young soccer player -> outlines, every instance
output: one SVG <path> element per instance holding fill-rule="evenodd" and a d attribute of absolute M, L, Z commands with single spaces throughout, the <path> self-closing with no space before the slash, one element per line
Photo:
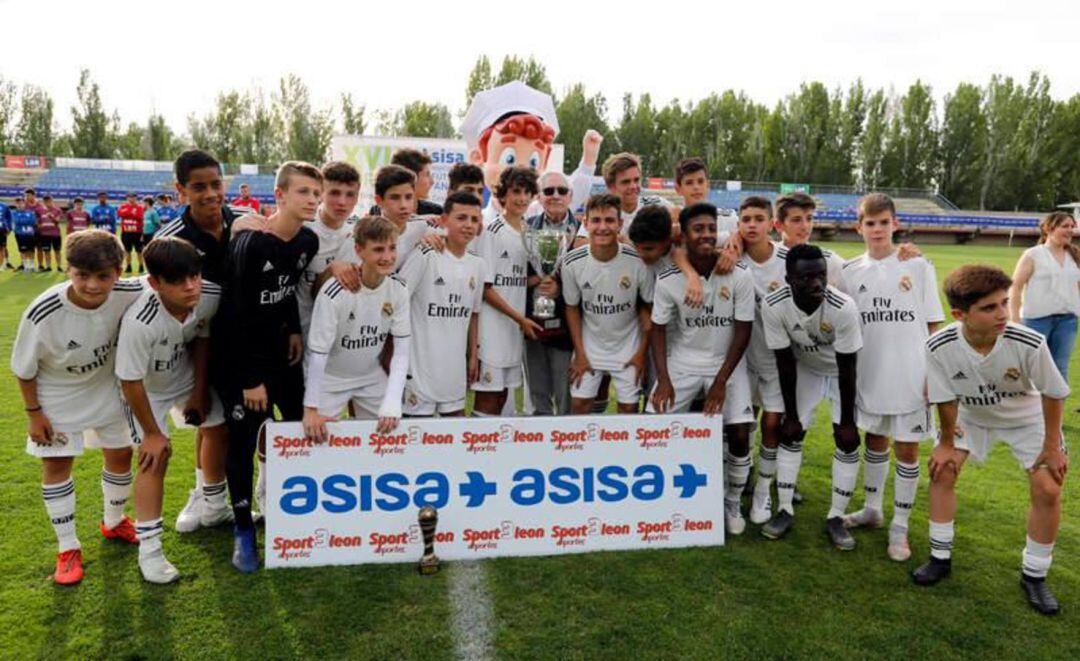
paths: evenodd
<path fill-rule="evenodd" d="M 479 345 L 479 377 L 471 386 L 475 394 L 474 415 L 492 416 L 501 414 L 510 393 L 522 385 L 522 363 L 525 337 L 534 340 L 543 329 L 537 322 L 525 315 L 528 260 L 522 238 L 524 215 L 538 191 L 537 176 L 533 169 L 525 166 L 512 166 L 502 171 L 495 193 L 503 212 L 481 232 L 475 244 L 476 253 L 485 263 L 484 303 L 479 314 L 479 336 L 484 339 Z"/>
<path fill-rule="evenodd" d="M 482 200 L 484 189 L 484 172 L 479 166 L 469 163 L 458 162 L 448 172 L 448 195 L 457 192 L 466 192 L 474 195 Z"/>
<path fill-rule="evenodd" d="M 706 202 L 691 204 L 680 212 L 683 240 L 696 276 L 703 280 L 704 304 L 697 307 L 688 306 L 683 296 L 685 276 L 676 268 L 670 267 L 659 275 L 655 288 L 650 335 L 651 353 L 658 380 L 649 402 L 649 411 L 687 412 L 695 398 L 704 397 L 706 416 L 722 411 L 727 452 L 725 459 L 725 519 L 727 531 L 734 535 L 742 534 L 746 526 L 740 507 L 740 499 L 750 471 L 749 436 L 754 417 L 743 355 L 749 344 L 754 317 L 755 302 L 753 281 L 746 268 L 739 266 L 727 275 L 716 275 L 716 207 Z"/>
<path fill-rule="evenodd" d="M 785 285 L 767 296 L 761 307 L 767 345 L 774 351 L 784 405 L 780 447 L 777 456 L 777 490 L 779 503 L 776 515 L 761 529 L 763 536 L 776 540 L 787 534 L 794 522 L 793 495 L 802 459 L 802 441 L 812 422 L 815 407 L 826 397 L 832 401 L 833 436 L 836 447 L 832 464 L 832 504 L 826 518 L 826 531 L 836 549 L 853 550 L 856 542 L 844 526 L 843 517 L 857 480 L 859 436 L 855 423 L 856 378 L 856 353 L 862 345 L 858 310 L 853 300 L 827 283 L 827 261 L 821 250 L 807 243 L 790 248 L 785 259 Z"/>
<path fill-rule="evenodd" d="M 38 219 L 37 214 L 27 208 L 24 198 L 20 197 L 16 199 L 16 207 L 11 213 L 14 233 L 21 260 L 20 269 L 25 272 L 32 272 L 36 271 L 34 264 L 34 253 L 36 246 L 36 231 Z"/>
<path fill-rule="evenodd" d="M 391 158 L 391 164 L 406 168 L 415 174 L 415 192 L 417 203 L 416 214 L 423 217 L 440 216 L 442 212 L 441 206 L 427 199 L 434 184 L 434 178 L 431 172 L 432 159 L 429 155 L 419 150 L 410 148 L 404 148 L 396 151 Z"/>
<path fill-rule="evenodd" d="M 90 210 L 91 223 L 94 228 L 104 230 L 115 234 L 118 220 L 116 208 L 109 204 L 107 200 L 107 194 L 104 192 L 99 192 L 97 198 L 99 203 Z"/>
<path fill-rule="evenodd" d="M 208 384 L 208 342 L 211 320 L 218 307 L 221 291 L 217 284 L 202 280 L 200 257 L 193 245 L 174 236 L 152 240 L 143 251 L 148 274 L 148 288 L 125 313 L 120 329 L 115 372 L 133 418 L 140 470 L 135 480 L 136 530 L 140 541 L 139 566 L 144 579 L 153 583 L 169 583 L 180 577 L 175 567 L 166 559 L 162 546 L 162 505 L 165 474 L 172 451 L 166 419 L 170 412 L 181 412 L 188 423 L 200 427 L 205 447 L 223 447 L 227 440 L 221 403 Z M 202 463 L 206 480 L 203 489 L 208 505 L 201 509 L 201 525 L 208 527 L 228 522 L 233 518 L 225 500 L 224 464 L 217 456 L 205 456 Z"/>
<path fill-rule="evenodd" d="M 809 243 L 812 236 L 813 226 L 813 216 L 816 209 L 816 202 L 808 195 L 800 192 L 796 192 L 778 197 L 775 201 L 775 229 L 781 236 L 781 257 L 785 256 L 787 250 L 797 245 Z M 826 249 L 821 249 L 828 265 L 828 282 L 835 287 L 840 284 L 840 275 L 844 261 L 840 256 Z"/>
<path fill-rule="evenodd" d="M 191 243 L 202 257 L 201 270 L 203 279 L 224 286 L 228 283 L 228 247 L 234 230 L 239 231 L 247 218 L 248 208 L 226 205 L 225 184 L 220 164 L 210 153 L 193 148 L 182 153 L 174 164 L 177 195 L 185 201 L 184 210 L 172 221 L 161 226 L 155 237 L 179 237 Z M 190 490 L 188 502 L 178 515 L 175 525 L 177 532 L 185 533 L 194 532 L 201 527 L 202 509 L 209 504 L 203 491 L 204 479 L 202 456 L 212 456 L 224 463 L 227 447 L 210 438 L 204 443 L 200 429 L 195 432 L 195 488 Z M 221 331 L 212 335 L 212 353 L 227 355 L 227 350 L 217 342 L 225 336 Z"/>
<path fill-rule="evenodd" d="M 292 161 L 280 165 L 274 186 L 278 211 L 268 218 L 268 231 L 241 232 L 229 246 L 229 276 L 214 334 L 222 337 L 215 379 L 227 416 L 229 436 L 226 472 L 235 519 L 233 564 L 240 572 L 251 573 L 259 567 L 252 510 L 253 455 L 262 444 L 261 431 L 264 423 L 273 418 L 275 406 L 286 420 L 300 420 L 303 416 L 303 378 L 300 366 L 303 350 L 295 292 L 303 271 L 318 251 L 318 237 L 303 224 L 317 211 L 322 185 L 322 173 L 310 164 Z"/>
<path fill-rule="evenodd" d="M 409 170 L 399 165 L 390 165 L 380 168 L 376 175 L 375 188 L 375 201 L 383 216 L 394 222 L 398 229 L 396 268 L 401 268 L 424 238 L 433 228 L 426 219 L 416 216 L 415 175 Z"/>
<path fill-rule="evenodd" d="M 43 208 L 39 216 L 37 245 L 43 256 L 40 266 L 42 271 L 52 271 L 53 265 L 53 256 L 55 253 L 56 271 L 61 270 L 61 229 L 60 224 L 64 214 L 63 210 L 55 204 L 51 195 L 44 195 L 43 200 Z"/>
<path fill-rule="evenodd" d="M 159 226 L 163 227 L 170 223 L 180 215 L 178 210 L 173 202 L 172 197 L 168 194 L 162 193 L 157 196 L 157 203 L 155 207 L 159 218 Z"/>
<path fill-rule="evenodd" d="M 11 368 L 17 378 L 29 421 L 26 452 L 43 460 L 43 498 L 59 544 L 54 582 L 67 586 L 83 579 L 81 548 L 75 529 L 75 487 L 72 478 L 73 460 L 88 447 L 101 447 L 104 461 L 101 478 L 104 506 L 100 530 L 104 537 L 137 544 L 136 530 L 124 512 L 131 486 L 131 431 L 114 374 L 114 352 L 121 316 L 143 290 L 142 282 L 119 280 L 124 256 L 116 236 L 94 230 L 73 234 L 67 239 L 68 280 L 47 289 L 32 302 L 22 316 L 12 352 Z"/>
<path fill-rule="evenodd" d="M 80 196 L 73 199 L 73 208 L 67 212 L 67 228 L 69 234 L 90 228 L 90 215 L 83 207 L 84 201 Z"/>
<path fill-rule="evenodd" d="M 898 228 L 893 200 L 886 195 L 874 192 L 859 200 L 856 227 L 868 250 L 843 265 L 841 289 L 856 301 L 860 314 L 863 347 L 859 352 L 857 409 L 859 426 L 865 430 L 864 471 L 865 507 L 844 517 L 846 527 L 880 527 L 884 522 L 882 502 L 889 465 L 889 443 L 892 438 L 896 457 L 893 516 L 889 531 L 887 555 L 896 562 L 906 561 L 911 555 L 908 539 L 908 521 L 914 505 L 919 476 L 919 442 L 933 437 L 933 426 L 925 398 L 926 370 L 923 347 L 929 335 L 944 318 L 937 292 L 935 268 L 921 256 L 900 262 L 892 236 Z"/>
<path fill-rule="evenodd" d="M 709 190 L 708 170 L 704 160 L 697 157 L 689 157 L 680 160 L 676 165 L 674 174 L 675 190 L 683 199 L 683 208 L 702 202 L 708 202 Z M 722 215 L 718 209 L 717 229 L 718 247 L 725 247 L 730 241 L 737 254 L 741 246 L 738 242 L 738 215 Z M 736 253 L 733 258 L 738 259 Z"/>
<path fill-rule="evenodd" d="M 639 209 L 649 205 L 659 205 L 667 209 L 671 209 L 671 204 L 663 198 L 655 195 L 642 195 L 642 172 L 640 159 L 636 155 L 624 152 L 609 157 L 604 163 L 601 169 L 603 177 L 609 193 L 617 197 L 620 203 L 619 211 L 621 222 L 620 238 L 627 237 L 630 226 Z M 584 222 L 579 231 L 577 247 L 588 243 L 586 227 Z M 676 223 L 678 219 L 673 215 L 669 215 L 669 222 Z"/>
<path fill-rule="evenodd" d="M 747 357 L 747 364 L 753 404 L 760 412 L 761 444 L 759 449 L 757 474 L 749 516 L 751 522 L 757 525 L 765 524 L 772 516 L 772 486 L 776 471 L 777 448 L 780 442 L 780 428 L 784 407 L 774 353 L 768 348 L 761 311 L 764 298 L 784 284 L 786 270 L 785 262 L 777 246 L 771 241 L 770 232 L 773 225 L 771 201 L 761 196 L 748 196 L 742 200 L 739 210 L 739 233 L 743 251 L 738 264 L 746 268 L 754 284 L 756 305 L 754 325 Z"/>
<path fill-rule="evenodd" d="M 23 193 L 26 203 L 26 208 L 35 214 L 37 224 L 35 228 L 36 271 L 44 271 L 44 248 L 45 242 L 40 241 L 40 229 L 42 220 L 46 213 L 46 209 L 42 203 L 38 200 L 35 189 L 31 188 L 26 188 Z"/>
<path fill-rule="evenodd" d="M 928 463 L 931 480 L 929 495 L 930 559 L 911 574 L 917 585 L 933 585 L 950 574 L 956 507 L 955 483 L 968 456 L 983 462 L 997 440 L 1004 441 L 1027 473 L 1031 502 L 1027 520 L 1027 540 L 1022 556 L 1020 585 L 1030 606 L 1043 615 L 1057 614 L 1060 605 L 1046 583 L 1061 515 L 1061 493 L 1068 466 L 1062 431 L 1063 406 L 1070 389 L 1055 365 L 1044 336 L 1008 320 L 1010 278 L 997 267 L 965 264 L 951 273 L 943 285 L 955 323 L 932 335 L 926 343 L 929 402 L 937 405 L 941 434 Z"/>
<path fill-rule="evenodd" d="M 314 259 L 306 266 L 297 294 L 301 327 L 306 338 L 317 290 L 327 278 L 332 276 L 351 293 L 360 289 L 360 278 L 356 260 L 355 243 L 353 239 L 354 225 L 350 218 L 358 202 L 361 183 L 359 172 L 350 164 L 334 160 L 322 167 L 323 183 L 322 201 L 314 219 L 305 224 L 319 238 L 319 249 Z"/>
<path fill-rule="evenodd" d="M 565 258 L 562 270 L 562 288 L 567 306 L 567 321 L 574 347 L 574 355 L 570 368 L 572 413 L 589 414 L 603 378 L 607 374 L 615 384 L 619 413 L 637 413 L 641 381 L 644 376 L 648 344 L 646 339 L 654 283 L 647 268 L 634 249 L 619 242 L 622 221 L 620 198 L 610 194 L 592 196 L 586 206 L 586 221 L 589 244 L 573 250 Z"/>
<path fill-rule="evenodd" d="M 142 273 L 144 271 L 141 258 L 141 250 L 143 235 L 143 207 L 138 203 L 136 194 L 129 192 L 126 197 L 126 201 L 119 208 L 117 213 L 120 219 L 121 239 L 127 255 L 127 261 L 126 273 L 132 273 L 132 258 L 130 254 L 134 253 L 139 265 L 138 272 Z"/>
<path fill-rule="evenodd" d="M 445 249 L 441 251 L 422 244 L 401 267 L 399 274 L 409 288 L 411 335 L 408 379 L 404 393 L 404 414 L 410 416 L 461 416 L 464 412 L 467 386 L 476 380 L 478 369 L 477 339 L 479 314 L 483 301 L 485 266 L 482 260 L 467 251 L 468 246 L 481 230 L 482 202 L 472 194 L 459 192 L 445 199 L 440 223 L 446 232 Z"/>
<path fill-rule="evenodd" d="M 368 216 L 356 223 L 353 246 L 361 265 L 361 288 L 356 292 L 351 292 L 336 280 L 327 281 L 317 297 L 307 338 L 307 370 L 303 426 L 308 437 L 321 441 L 326 438 L 325 421 L 338 419 L 349 402 L 357 418 L 378 420 L 378 430 L 386 434 L 395 428 L 401 416 L 401 402 L 408 369 L 411 333 L 409 295 L 404 281 L 393 275 L 396 252 L 397 227 L 386 218 Z M 390 336 L 394 338 L 389 374 L 383 370 L 380 359 Z"/>

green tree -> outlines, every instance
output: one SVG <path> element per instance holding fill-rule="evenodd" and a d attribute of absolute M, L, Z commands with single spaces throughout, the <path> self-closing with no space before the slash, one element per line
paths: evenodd
<path fill-rule="evenodd" d="M 658 143 L 658 135 L 656 129 L 656 111 L 652 104 L 650 95 L 646 93 L 639 98 L 635 105 L 631 94 L 626 94 L 623 99 L 623 114 L 619 125 L 615 132 L 622 149 L 641 156 L 644 173 L 657 173 L 656 162 Z"/>
<path fill-rule="evenodd" d="M 246 124 L 243 129 L 241 157 L 242 162 L 269 165 L 275 164 L 284 159 L 285 151 L 284 125 L 276 107 L 269 103 L 261 89 L 256 89 L 246 94 L 246 100 L 249 110 Z"/>
<path fill-rule="evenodd" d="M 960 83 L 952 94 L 946 95 L 944 102 L 944 113 L 939 142 L 939 191 L 957 206 L 967 207 L 979 204 L 979 194 L 980 172 L 984 165 L 986 134 L 986 121 L 982 111 L 983 93 L 977 86 L 969 83 Z"/>
<path fill-rule="evenodd" d="M 1080 94 L 1076 94 L 1067 100 L 1060 103 L 1054 118 L 1051 140 L 1053 153 L 1057 155 L 1054 162 L 1058 175 L 1055 182 L 1055 203 L 1059 204 L 1080 201 Z"/>
<path fill-rule="evenodd" d="M 26 154 L 45 155 L 51 154 L 54 135 L 54 103 L 50 95 L 42 88 L 27 84 L 22 91 L 20 107 L 20 116 L 16 131 L 15 140 L 18 150 Z"/>
<path fill-rule="evenodd" d="M 221 161 L 227 163 L 237 162 L 240 158 L 244 140 L 244 131 L 248 121 L 248 105 L 243 95 L 239 91 L 232 90 L 218 94 L 213 112 L 203 119 L 189 122 L 189 128 L 193 138 L 198 146 L 211 152 Z"/>
<path fill-rule="evenodd" d="M 161 161 L 169 161 L 174 159 L 179 153 L 172 151 L 174 134 L 161 114 L 153 113 L 148 119 L 146 129 L 147 156 L 150 160 Z"/>
<path fill-rule="evenodd" d="M 490 61 L 486 55 L 481 55 L 477 60 L 471 72 L 470 73 L 466 89 L 466 107 L 470 104 L 477 93 L 484 90 L 489 89 L 493 86 L 493 80 Z"/>
<path fill-rule="evenodd" d="M 284 124 L 284 133 L 288 158 L 317 163 L 321 163 L 325 160 L 333 130 L 332 116 L 329 110 L 312 110 L 309 91 L 305 83 L 297 75 L 291 74 L 280 79 L 278 92 L 274 99 L 279 114 Z"/>
<path fill-rule="evenodd" d="M 356 106 L 350 93 L 341 94 L 342 116 L 344 133 L 351 135 L 363 135 L 367 127 L 365 120 L 366 105 L 362 105 Z"/>
<path fill-rule="evenodd" d="M 992 204 L 1007 204 L 1007 200 L 1001 198 L 1007 194 L 1002 190 L 1007 168 L 1010 145 L 1019 128 L 1023 115 L 1024 105 L 1023 90 L 1010 78 L 993 75 L 985 91 L 984 115 L 986 120 L 986 144 L 979 191 L 979 209 L 987 209 Z"/>
<path fill-rule="evenodd" d="M 574 169 L 580 161 L 582 154 L 582 140 L 586 131 L 590 129 L 596 130 L 604 136 L 598 160 L 601 164 L 606 157 L 619 151 L 618 137 L 610 129 L 606 118 L 607 112 L 606 101 L 601 93 L 590 96 L 586 93 L 585 86 L 579 83 L 569 88 L 567 92 L 555 107 L 560 127 L 558 139 L 565 146 L 564 163 L 568 171 Z"/>
<path fill-rule="evenodd" d="M 112 158 L 114 154 L 115 134 L 115 127 L 102 102 L 98 84 L 91 79 L 89 70 L 83 69 L 80 73 L 77 94 L 78 104 L 71 109 L 73 126 L 72 136 L 73 140 L 72 145 L 74 153 L 77 157 L 92 158 Z"/>
<path fill-rule="evenodd" d="M 521 81 L 533 88 L 554 95 L 551 84 L 547 76 L 546 68 L 531 56 L 526 59 L 522 59 L 515 55 L 504 56 L 500 70 L 492 82 L 492 87 L 496 87 L 515 80 Z M 470 83 L 468 91 L 472 89 L 472 77 L 470 77 Z M 473 98 L 469 96 L 469 101 Z"/>
<path fill-rule="evenodd" d="M 149 156 L 144 149 L 144 145 L 149 146 L 148 136 L 143 126 L 135 122 L 130 122 L 125 130 L 117 134 L 114 154 L 116 158 L 130 160 L 141 160 Z M 119 124 L 119 117 L 115 116 L 115 121 Z"/>
<path fill-rule="evenodd" d="M 0 77 L 0 153 L 6 153 L 14 150 L 14 146 L 17 112 L 17 89 L 15 84 Z"/>
<path fill-rule="evenodd" d="M 449 138 L 454 136 L 454 129 L 450 111 L 443 103 L 429 103 L 422 101 L 414 101 L 403 107 L 396 115 L 395 124 L 398 134 L 415 137 Z"/>
<path fill-rule="evenodd" d="M 863 132 L 859 139 L 855 160 L 857 184 L 866 190 L 871 190 L 879 186 L 883 173 L 883 159 L 885 148 L 885 139 L 888 127 L 889 103 L 884 91 L 879 89 L 870 96 L 866 105 L 866 120 Z"/>

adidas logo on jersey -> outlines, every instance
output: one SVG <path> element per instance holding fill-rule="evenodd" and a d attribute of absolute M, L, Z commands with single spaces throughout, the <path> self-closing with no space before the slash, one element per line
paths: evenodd
<path fill-rule="evenodd" d="M 268 261 L 264 264 L 264 266 L 262 270 L 263 272 L 272 271 L 274 268 L 272 264 Z"/>
<path fill-rule="evenodd" d="M 583 290 L 587 289 L 591 290 L 593 288 L 591 284 L 592 283 L 586 282 L 582 287 Z"/>
<path fill-rule="evenodd" d="M 753 410 L 751 406 L 747 406 L 742 413 L 747 414 L 752 414 Z"/>
<path fill-rule="evenodd" d="M 70 340 L 68 344 L 67 345 L 67 349 L 69 350 L 73 350 L 81 348 L 81 344 L 74 340 Z"/>
<path fill-rule="evenodd" d="M 355 319 L 355 314 L 354 312 L 350 312 L 348 316 L 348 321 L 354 321 Z"/>
<path fill-rule="evenodd" d="M 958 371 L 952 378 L 954 380 L 964 380 L 968 379 L 967 375 L 962 371 Z"/>
<path fill-rule="evenodd" d="M 922 433 L 925 431 L 922 425 L 920 424 L 916 424 L 911 430 L 912 433 Z"/>
<path fill-rule="evenodd" d="M 444 279 L 440 276 L 439 275 L 434 282 L 435 285 L 440 286 L 446 285 Z"/>
<path fill-rule="evenodd" d="M 793 326 L 793 330 L 803 330 L 802 326 L 798 323 L 797 323 Z"/>
<path fill-rule="evenodd" d="M 507 259 L 509 258 L 509 254 L 508 251 L 504 250 L 500 256 L 501 259 Z"/>
<path fill-rule="evenodd" d="M 167 346 L 168 344 L 168 339 L 166 338 L 164 338 L 160 340 L 159 343 L 161 346 Z"/>
<path fill-rule="evenodd" d="M 864 293 L 868 291 L 867 286 L 866 288 L 865 284 L 861 284 L 858 289 L 858 293 Z"/>

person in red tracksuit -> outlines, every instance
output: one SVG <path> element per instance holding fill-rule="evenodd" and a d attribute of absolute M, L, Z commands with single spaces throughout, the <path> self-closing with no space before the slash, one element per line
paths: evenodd
<path fill-rule="evenodd" d="M 141 258 L 143 231 L 143 206 L 139 204 L 135 193 L 129 192 L 126 197 L 126 202 L 119 207 L 118 213 L 121 229 L 121 237 L 127 262 L 126 273 L 132 273 L 131 254 L 133 250 L 138 258 L 138 272 L 143 274 L 142 256 Z"/>

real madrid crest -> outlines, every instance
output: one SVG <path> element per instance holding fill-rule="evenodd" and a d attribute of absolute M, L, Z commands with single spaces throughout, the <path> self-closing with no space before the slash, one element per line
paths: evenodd
<path fill-rule="evenodd" d="M 719 297 L 725 300 L 729 300 L 731 295 L 728 286 L 721 286 L 718 292 Z"/>
<path fill-rule="evenodd" d="M 830 333 L 834 330 L 832 325 L 825 321 L 820 322 L 820 329 L 822 333 Z"/>
<path fill-rule="evenodd" d="M 393 305 L 389 300 L 383 303 L 381 310 L 384 316 L 392 316 L 394 310 Z"/>
<path fill-rule="evenodd" d="M 773 281 L 768 284 L 768 291 L 771 292 L 776 290 L 780 287 L 780 283 L 777 281 Z"/>
<path fill-rule="evenodd" d="M 622 289 L 629 289 L 632 283 L 631 279 L 628 275 L 624 275 L 620 278 L 619 285 Z"/>
<path fill-rule="evenodd" d="M 899 285 L 899 289 L 904 292 L 910 291 L 912 288 L 912 282 L 910 276 L 905 275 L 900 278 Z"/>
<path fill-rule="evenodd" d="M 475 280 L 475 276 L 470 276 L 468 281 L 468 285 L 470 289 L 471 290 L 475 290 L 476 283 Z"/>
<path fill-rule="evenodd" d="M 1021 375 L 1019 369 L 1015 367 L 1010 367 L 1005 371 L 1004 376 L 1005 380 L 1014 381 L 1019 380 Z"/>

